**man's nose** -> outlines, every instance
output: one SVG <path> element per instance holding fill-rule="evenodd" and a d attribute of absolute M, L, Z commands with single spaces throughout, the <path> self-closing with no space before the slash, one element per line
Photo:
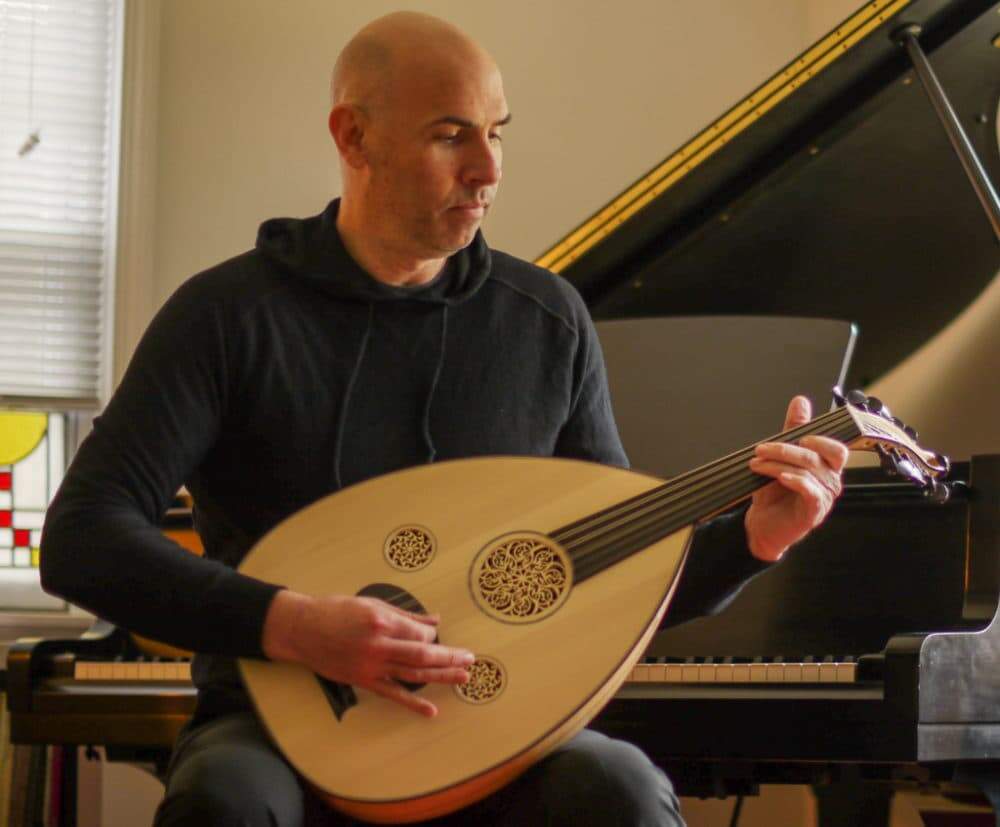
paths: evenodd
<path fill-rule="evenodd" d="M 471 151 L 471 156 L 467 161 L 465 172 L 466 183 L 489 186 L 497 184 L 501 177 L 501 153 L 499 144 L 495 144 L 486 137 L 477 141 Z"/>

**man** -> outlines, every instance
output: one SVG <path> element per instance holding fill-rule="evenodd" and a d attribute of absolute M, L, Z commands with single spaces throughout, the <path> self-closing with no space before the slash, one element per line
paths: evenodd
<path fill-rule="evenodd" d="M 256 249 L 200 274 L 181 287 L 151 324 L 118 391 L 78 454 L 48 515 L 42 553 L 43 585 L 118 624 L 197 651 L 193 677 L 200 690 L 196 716 L 177 744 L 157 824 L 255 824 L 349 823 L 320 807 L 259 730 L 234 667 L 234 657 L 266 657 L 298 663 L 331 679 L 370 689 L 420 714 L 434 716 L 435 706 L 399 682 L 461 684 L 473 653 L 434 643 L 436 618 L 413 615 L 376 600 L 345 595 L 305 595 L 241 575 L 233 570 L 254 542 L 286 516 L 344 485 L 414 464 L 477 454 L 561 455 L 625 466 L 594 330 L 579 296 L 560 279 L 487 247 L 478 229 L 501 180 L 501 132 L 510 119 L 497 66 L 482 49 L 454 27 L 424 15 L 399 13 L 374 21 L 349 42 L 335 65 L 329 129 L 340 153 L 344 195 L 314 219 L 275 219 L 261 226 Z M 718 520 L 703 531 L 670 617 L 675 620 L 707 610 L 823 519 L 839 491 L 846 448 L 817 436 L 796 445 L 761 445 L 751 468 L 778 481 L 757 494 L 744 520 Z M 632 746 L 585 731 L 500 792 L 441 823 L 680 825 L 677 801 L 666 777 Z M 156 523 L 181 482 L 193 492 L 206 559 L 191 557 L 160 535 Z M 808 403 L 799 397 L 790 405 L 786 427 L 809 420 Z"/>

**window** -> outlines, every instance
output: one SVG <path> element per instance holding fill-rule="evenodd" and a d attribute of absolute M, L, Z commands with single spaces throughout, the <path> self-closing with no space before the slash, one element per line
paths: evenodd
<path fill-rule="evenodd" d="M 0 610 L 65 609 L 65 604 L 43 594 L 38 583 L 38 541 L 45 507 L 59 485 L 67 456 L 67 434 L 77 417 L 96 410 L 107 394 L 110 377 L 113 284 L 123 17 L 123 0 L 0 0 Z"/>
<path fill-rule="evenodd" d="M 30 609 L 63 608 L 63 602 L 42 593 L 38 587 L 37 574 L 40 537 L 45 510 L 62 479 L 65 460 L 64 419 L 60 413 L 2 412 L 0 416 L 0 581 L 3 585 L 2 609 Z"/>

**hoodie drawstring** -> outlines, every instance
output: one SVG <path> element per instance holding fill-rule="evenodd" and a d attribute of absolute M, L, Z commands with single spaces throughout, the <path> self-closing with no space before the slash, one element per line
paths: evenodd
<path fill-rule="evenodd" d="M 336 490 L 340 490 L 342 486 L 340 466 L 342 453 L 342 440 L 350 401 L 353 391 L 367 348 L 373 326 L 374 312 L 374 303 L 369 303 L 369 310 L 367 324 L 363 334 L 358 354 L 347 385 L 338 423 L 334 449 L 334 474 Z"/>
<path fill-rule="evenodd" d="M 427 464 L 433 463 L 436 457 L 436 449 L 431 436 L 429 418 L 432 403 L 442 369 L 446 344 L 448 309 L 448 304 L 443 304 L 441 319 L 441 335 L 439 351 L 439 357 L 428 394 L 424 409 L 423 422 L 423 436 L 428 449 Z"/>

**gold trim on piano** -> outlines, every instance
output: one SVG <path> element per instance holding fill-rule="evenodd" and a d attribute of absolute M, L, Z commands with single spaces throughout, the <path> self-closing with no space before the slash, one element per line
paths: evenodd
<path fill-rule="evenodd" d="M 888 19 L 913 0 L 872 0 L 825 38 L 821 40 L 681 148 L 537 259 L 535 264 L 559 273 L 700 164 Z"/>

